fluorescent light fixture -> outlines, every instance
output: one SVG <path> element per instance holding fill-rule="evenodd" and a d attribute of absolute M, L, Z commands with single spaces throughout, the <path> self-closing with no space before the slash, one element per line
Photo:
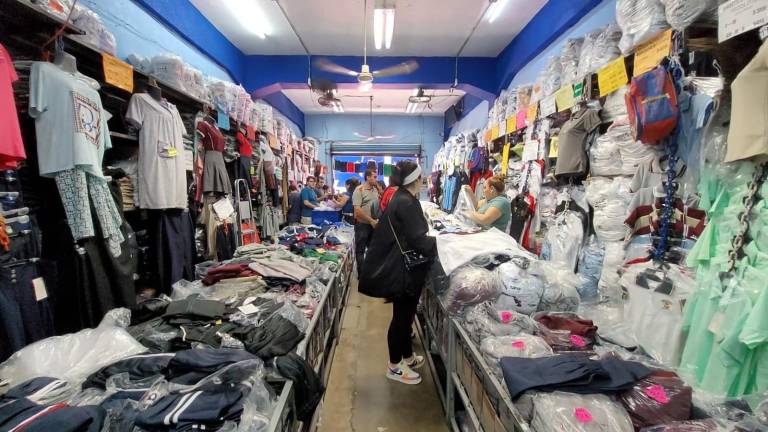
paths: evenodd
<path fill-rule="evenodd" d="M 229 8 L 232 14 L 239 21 L 241 26 L 263 39 L 272 32 L 272 28 L 265 14 L 258 5 L 258 0 L 223 0 L 222 2 Z"/>
<path fill-rule="evenodd" d="M 395 21 L 395 9 L 386 9 L 385 12 L 386 23 L 385 28 L 385 48 L 390 50 L 393 38 Z"/>
<path fill-rule="evenodd" d="M 491 5 L 488 10 L 487 15 L 489 23 L 493 23 L 500 15 L 504 8 L 508 0 L 495 0 Z"/>
<path fill-rule="evenodd" d="M 385 21 L 386 21 L 384 9 L 374 9 L 374 43 L 377 50 L 381 49 L 383 45 L 384 33 Z"/>
<path fill-rule="evenodd" d="M 379 50 L 383 48 L 387 49 L 391 48 L 394 33 L 395 19 L 395 4 L 394 0 L 380 0 L 375 3 L 373 22 L 374 38 L 375 49 Z"/>

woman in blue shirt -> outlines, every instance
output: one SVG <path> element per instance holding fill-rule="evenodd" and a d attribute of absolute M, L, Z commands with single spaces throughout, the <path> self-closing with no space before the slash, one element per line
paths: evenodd
<path fill-rule="evenodd" d="M 485 228 L 489 228 L 494 227 L 506 233 L 510 221 L 511 209 L 511 202 L 504 194 L 504 182 L 502 178 L 495 176 L 485 181 L 483 191 L 485 199 L 475 202 L 476 209 L 478 210 L 469 214 L 470 219 Z M 470 186 L 463 186 L 470 191 L 470 195 L 475 201 L 475 196 L 472 192 Z"/>

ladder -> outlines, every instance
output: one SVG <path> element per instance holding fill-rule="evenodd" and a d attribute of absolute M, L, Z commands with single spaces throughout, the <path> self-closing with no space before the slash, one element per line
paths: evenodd
<path fill-rule="evenodd" d="M 260 240 L 253 212 L 250 193 L 246 180 L 242 179 L 237 179 L 234 183 L 237 219 L 236 228 L 239 234 L 237 239 L 238 243 L 238 247 L 249 244 L 261 242 Z M 243 195 L 243 189 L 245 192 Z"/>

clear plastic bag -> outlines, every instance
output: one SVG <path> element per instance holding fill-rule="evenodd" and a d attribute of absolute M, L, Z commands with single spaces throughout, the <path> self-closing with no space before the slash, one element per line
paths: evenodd
<path fill-rule="evenodd" d="M 562 78 L 562 65 L 559 57 L 555 56 L 550 58 L 540 78 L 541 79 L 542 93 L 544 97 L 550 96 L 551 95 L 561 88 Z"/>
<path fill-rule="evenodd" d="M 716 22 L 717 18 L 718 0 L 660 0 L 664 7 L 666 19 L 673 29 L 681 31 L 695 22 L 700 17 Z"/>
<path fill-rule="evenodd" d="M 578 280 L 573 271 L 557 263 L 544 261 L 538 261 L 535 266 L 531 266 L 531 273 L 543 279 L 545 285 L 541 300 L 538 309 L 539 311 L 550 312 L 575 312 L 578 308 L 580 301 L 577 289 Z"/>
<path fill-rule="evenodd" d="M 620 277 L 618 271 L 623 263 L 625 253 L 623 242 L 605 242 L 605 256 L 603 264 L 603 269 L 598 286 L 600 301 L 618 305 L 623 305 L 623 294 L 619 283 Z"/>
<path fill-rule="evenodd" d="M 547 251 L 546 260 L 560 265 L 571 270 L 575 270 L 578 259 L 579 253 L 583 240 L 584 230 L 581 218 L 574 211 L 565 211 L 556 217 L 554 225 L 550 227 L 545 236 L 544 242 L 547 246 Z"/>
<path fill-rule="evenodd" d="M 633 432 L 634 429 L 628 415 L 622 406 L 607 396 L 602 394 L 582 395 L 559 392 L 539 393 L 534 397 L 534 411 L 531 426 L 533 430 L 540 431 L 577 432 L 595 432 L 599 431 L 622 432 Z"/>
<path fill-rule="evenodd" d="M 154 56 L 151 61 L 153 73 L 156 78 L 167 83 L 176 88 L 183 91 L 185 90 L 184 83 L 184 73 L 185 63 L 180 57 L 174 54 L 167 53 Z"/>
<path fill-rule="evenodd" d="M 571 84 L 576 82 L 581 76 L 579 73 L 579 61 L 581 53 L 585 38 L 573 38 L 567 40 L 560 53 L 561 71 L 561 78 L 562 84 Z"/>
<path fill-rule="evenodd" d="M 515 357 L 534 358 L 545 357 L 553 355 L 552 349 L 541 337 L 525 334 L 521 334 L 516 336 L 494 336 L 483 339 L 480 345 L 480 349 L 493 373 L 503 382 L 503 376 L 499 362 L 502 357 Z"/>
<path fill-rule="evenodd" d="M 649 40 L 661 32 L 668 29 L 669 25 L 666 20 L 665 11 L 663 6 L 659 0 L 618 0 L 616 4 L 616 19 L 622 31 L 622 38 L 619 45 L 621 50 L 625 55 L 630 53 L 635 47 Z"/>
<path fill-rule="evenodd" d="M 471 214 L 476 211 L 473 199 L 470 195 L 472 192 L 464 188 L 461 188 L 454 211 L 454 214 L 461 223 L 469 227 L 476 227 L 477 225 L 470 217 Z"/>
<path fill-rule="evenodd" d="M 182 279 L 172 285 L 171 300 L 183 300 L 192 295 L 199 295 L 203 297 L 208 297 L 208 295 L 214 291 L 213 287 L 203 285 L 202 280 L 196 280 L 192 282 Z"/>
<path fill-rule="evenodd" d="M 692 388 L 685 385 L 683 381 L 672 372 L 656 371 L 649 376 L 635 383 L 631 389 L 621 393 L 619 399 L 627 410 L 634 425 L 638 429 L 663 423 L 688 420 L 691 414 L 692 400 Z"/>
<path fill-rule="evenodd" d="M 471 266 L 465 266 L 452 273 L 449 287 L 443 298 L 444 303 L 448 312 L 454 315 L 462 313 L 466 307 L 489 301 L 494 301 L 498 298 L 502 291 L 502 283 L 498 276 L 495 272 L 482 268 Z"/>
<path fill-rule="evenodd" d="M 600 34 L 600 30 L 588 33 L 585 35 L 580 54 L 577 72 L 577 77 L 583 77 L 593 71 L 592 65 L 592 61 L 594 54 L 594 47 Z"/>
<path fill-rule="evenodd" d="M 50 337 L 36 342 L 16 352 L 0 366 L 0 375 L 13 386 L 35 377 L 50 376 L 68 381 L 78 386 L 86 377 L 103 367 L 130 356 L 147 350 L 124 330 L 130 323 L 130 311 L 126 309 L 115 309 L 107 313 L 98 327 L 66 335 Z"/>
<path fill-rule="evenodd" d="M 538 278 L 530 274 L 516 262 L 512 261 L 499 265 L 495 270 L 503 284 L 502 293 L 496 301 L 494 306 L 499 310 L 511 310 L 528 315 L 536 311 L 542 296 L 544 289 L 544 283 Z"/>
<path fill-rule="evenodd" d="M 598 284 L 602 271 L 605 252 L 603 245 L 597 241 L 596 236 L 591 236 L 585 248 L 582 249 L 578 267 L 579 283 L 577 290 L 581 299 L 581 303 L 595 301 L 598 299 Z"/>
<path fill-rule="evenodd" d="M 622 55 L 619 45 L 622 37 L 622 32 L 620 28 L 613 24 L 609 24 L 601 31 L 593 47 L 593 53 L 591 67 L 591 71 L 597 71 Z"/>
<path fill-rule="evenodd" d="M 467 309 L 464 319 L 464 327 L 478 344 L 485 338 L 493 336 L 514 336 L 522 334 L 533 334 L 537 331 L 539 327 L 538 323 L 528 316 L 509 310 L 496 310 L 491 303 L 483 303 Z"/>

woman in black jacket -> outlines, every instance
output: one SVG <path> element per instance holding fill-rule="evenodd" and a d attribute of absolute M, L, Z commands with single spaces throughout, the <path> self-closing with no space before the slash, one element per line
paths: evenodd
<path fill-rule="evenodd" d="M 429 265 L 423 264 L 410 270 L 406 269 L 402 251 L 416 251 L 431 261 L 436 255 L 436 239 L 427 235 L 428 225 L 417 197 L 421 188 L 421 168 L 415 163 L 407 160 L 398 162 L 393 168 L 390 183 L 398 188 L 382 216 L 370 242 L 360 274 L 359 290 L 362 294 L 391 301 L 393 306 L 393 317 L 389 327 L 387 339 L 390 359 L 387 377 L 406 384 L 417 384 L 421 382 L 421 376 L 412 369 L 421 367 L 424 363 L 424 357 L 414 355 L 411 337 L 411 328 Z"/>

